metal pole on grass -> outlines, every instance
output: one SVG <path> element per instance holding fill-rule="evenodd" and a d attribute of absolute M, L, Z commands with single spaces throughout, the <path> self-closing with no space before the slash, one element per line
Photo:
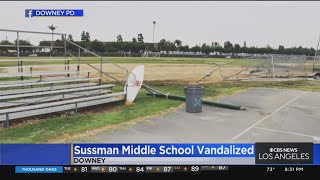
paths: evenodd
<path fill-rule="evenodd" d="M 17 32 L 17 39 L 16 40 L 17 48 L 16 52 L 17 50 L 17 56 L 19 60 L 19 32 Z M 18 71 L 20 74 L 20 61 L 18 61 Z"/>
<path fill-rule="evenodd" d="M 153 46 L 154 44 L 154 35 L 155 29 L 156 21 L 153 21 L 153 26 L 154 24 L 153 29 Z"/>
<path fill-rule="evenodd" d="M 320 39 L 320 34 L 319 37 L 316 50 L 315 52 L 314 61 L 316 60 L 317 52 L 319 47 Z"/>
<path fill-rule="evenodd" d="M 319 46 L 320 38 L 320 34 L 319 37 L 316 50 L 315 49 L 314 61 L 313 66 L 313 70 L 315 67 L 316 59 Z"/>
<path fill-rule="evenodd" d="M 19 52 L 19 32 L 17 32 L 17 57 L 19 58 L 20 57 Z"/>
<path fill-rule="evenodd" d="M 64 39 L 64 58 L 66 59 L 67 54 L 66 51 L 66 35 L 63 35 Z"/>
<path fill-rule="evenodd" d="M 274 62 L 274 58 L 272 54 L 271 57 L 272 62 L 273 76 L 274 80 L 275 79 L 275 75 Z"/>
<path fill-rule="evenodd" d="M 305 79 L 307 79 L 307 75 L 306 62 L 306 58 L 304 58 L 304 67 L 305 75 Z"/>
<path fill-rule="evenodd" d="M 102 64 L 103 58 L 101 56 L 100 61 L 100 78 L 102 78 Z"/>
<path fill-rule="evenodd" d="M 65 71 L 67 71 L 68 70 L 69 72 L 69 61 L 67 65 L 66 54 L 66 35 L 63 35 L 64 41 L 64 51 L 65 65 Z M 53 34 L 53 31 L 52 32 Z"/>

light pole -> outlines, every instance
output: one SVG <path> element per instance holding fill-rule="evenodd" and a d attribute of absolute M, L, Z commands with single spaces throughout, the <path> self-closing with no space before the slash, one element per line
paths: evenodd
<path fill-rule="evenodd" d="M 153 45 L 154 43 L 154 37 L 155 27 L 156 21 L 153 21 L 153 26 L 154 24 L 153 29 Z"/>

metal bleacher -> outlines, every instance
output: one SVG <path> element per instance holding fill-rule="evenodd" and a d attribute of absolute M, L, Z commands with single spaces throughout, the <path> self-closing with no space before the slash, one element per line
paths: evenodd
<path fill-rule="evenodd" d="M 23 58 L 19 56 L 19 33 L 53 34 L 51 33 L 27 31 L 8 30 L 0 29 L 0 31 L 13 32 L 17 32 L 17 58 L 0 59 L 0 69 L 11 69 L 10 72 L 0 71 L 0 121 L 5 127 L 9 127 L 12 120 L 20 119 L 24 119 L 41 115 L 70 111 L 78 115 L 80 109 L 116 102 L 124 102 L 126 96 L 126 92 L 113 92 L 114 83 L 103 82 L 102 76 L 105 75 L 125 86 L 126 83 L 117 79 L 106 72 L 103 71 L 102 64 L 105 59 L 94 53 L 66 39 L 66 34 L 53 33 L 56 35 L 62 35 L 64 38 L 64 57 L 60 58 Z M 90 77 L 90 71 L 81 71 L 81 57 L 76 57 L 67 58 L 67 44 L 75 46 L 79 49 L 87 52 L 100 59 L 100 69 L 94 68 L 92 69 L 99 72 L 101 76 L 95 77 Z M 125 79 L 128 75 L 128 70 L 116 64 L 109 63 L 124 70 Z M 56 66 L 50 70 L 46 70 L 38 71 L 34 69 L 45 67 L 50 69 L 50 66 Z M 62 69 L 58 69 L 57 65 L 63 61 Z M 14 64 L 15 61 L 17 66 L 9 66 L 6 63 Z M 90 68 L 93 65 L 87 64 Z M 70 70 L 71 67 L 77 70 Z M 75 61 L 77 63 L 69 63 Z M 58 62 L 52 63 L 54 61 Z"/>

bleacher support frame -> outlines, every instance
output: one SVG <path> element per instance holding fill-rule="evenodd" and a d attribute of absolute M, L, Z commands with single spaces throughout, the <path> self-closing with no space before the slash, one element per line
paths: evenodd
<path fill-rule="evenodd" d="M 13 30 L 5 29 L 0 29 L 0 32 L 11 32 L 16 33 L 16 44 L 9 47 L 16 47 L 17 55 L 16 59 L 0 59 L 0 62 L 17 62 L 18 73 L 10 73 L 4 74 L 0 73 L 0 77 L 20 77 L 20 80 L 0 83 L 0 88 L 21 88 L 25 91 L 19 92 L 19 89 L 15 93 L 18 95 L 1 95 L 1 89 L 0 92 L 0 100 L 8 100 L 3 96 L 8 96 L 13 98 L 23 98 L 32 97 L 28 100 L 40 99 L 44 96 L 49 96 L 49 98 L 57 99 L 54 94 L 62 95 L 64 100 L 60 101 L 47 102 L 45 101 L 38 104 L 38 101 L 32 102 L 28 104 L 21 103 L 16 106 L 10 107 L 12 105 L 2 106 L 6 108 L 0 110 L 0 116 L 5 115 L 5 120 L 0 120 L 0 121 L 5 121 L 4 127 L 9 127 L 9 121 L 18 118 L 10 118 L 10 113 L 18 114 L 19 118 L 30 117 L 30 114 L 27 113 L 24 115 L 20 113 L 22 109 L 30 110 L 37 115 L 36 111 L 38 107 L 42 108 L 45 107 L 51 112 L 62 112 L 58 109 L 64 109 L 57 106 L 65 106 L 68 104 L 74 104 L 74 108 L 69 106 L 67 109 L 74 109 L 75 114 L 78 114 L 78 105 L 82 103 L 81 107 L 89 107 L 90 103 L 92 105 L 112 102 L 121 101 L 126 99 L 126 89 L 127 84 L 126 80 L 129 74 L 128 69 L 113 63 L 93 52 L 71 41 L 67 40 L 67 34 L 63 33 L 56 33 L 32 31 Z M 39 46 L 24 46 L 19 44 L 19 36 L 23 33 L 55 35 L 61 35 L 64 46 L 60 47 L 50 46 L 52 48 L 64 48 L 63 59 L 56 59 L 52 58 L 48 59 L 38 59 L 22 58 L 20 55 L 20 47 L 28 48 L 41 47 Z M 68 89 L 70 90 L 57 89 L 53 90 L 53 84 L 70 84 L 71 82 L 84 83 L 88 81 L 89 85 L 91 80 L 99 80 L 98 87 L 86 87 L 81 89 L 87 91 L 90 95 L 73 99 L 64 99 L 64 93 L 71 93 L 77 90 Z M 80 69 L 81 62 L 80 51 L 82 50 L 100 59 L 100 67 L 98 68 L 88 63 L 86 64 L 99 72 L 99 78 L 93 78 L 89 77 L 90 73 L 88 70 L 87 77 L 83 78 L 80 77 L 81 72 Z M 34 66 L 25 66 L 23 62 L 45 61 L 43 60 L 58 61 L 64 61 L 64 71 L 44 72 L 34 72 Z M 111 75 L 110 73 L 103 71 L 103 63 L 106 62 L 124 71 L 125 76 L 125 80 L 120 80 Z M 112 87 L 115 85 L 102 85 L 103 74 L 125 86 L 124 91 L 119 93 L 112 93 Z M 67 44 L 77 47 L 79 55 L 78 57 L 73 56 L 72 54 L 67 52 Z M 53 75 L 57 76 L 66 75 L 66 79 L 44 80 L 44 77 Z M 70 61 L 73 60 L 78 61 L 77 67 L 76 71 L 70 71 Z M 24 76 L 33 78 L 39 76 L 40 80 L 25 80 Z M 99 89 L 103 92 L 108 94 L 92 94 L 88 92 L 95 90 L 95 91 L 100 92 Z M 36 91 L 40 91 L 39 93 L 34 93 L 30 90 L 25 90 L 24 88 L 29 86 Z M 76 74 L 77 78 L 72 79 L 69 75 Z M 42 115 L 47 111 L 44 109 L 38 115 Z M 42 85 L 48 85 L 52 88 L 43 88 Z M 24 70 L 29 67 L 29 74 Z M 39 89 L 41 88 L 49 92 L 43 92 Z M 0 45 L 0 47 L 7 47 L 7 45 Z M 38 90 L 33 86 L 40 86 Z M 28 95 L 21 95 L 24 93 L 31 93 Z M 87 100 L 89 105 L 84 104 Z M 44 48 L 48 46 L 40 46 Z M 44 67 L 42 65 L 36 67 Z M 67 58 L 68 55 L 72 57 Z M 108 90 L 102 89 L 107 88 Z"/>

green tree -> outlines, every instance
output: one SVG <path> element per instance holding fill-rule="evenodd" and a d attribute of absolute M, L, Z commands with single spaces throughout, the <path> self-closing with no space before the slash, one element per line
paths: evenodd
<path fill-rule="evenodd" d="M 85 36 L 85 40 L 86 42 L 90 42 L 90 36 L 89 32 L 86 32 Z"/>
<path fill-rule="evenodd" d="M 211 47 L 205 43 L 201 46 L 201 52 L 203 52 L 208 55 L 211 51 Z"/>
<path fill-rule="evenodd" d="M 2 40 L 0 43 L 0 45 L 13 45 L 15 44 L 7 40 Z M 13 47 L 0 47 L 0 50 L 4 51 L 8 51 L 10 49 L 17 49 Z"/>
<path fill-rule="evenodd" d="M 283 54 L 285 49 L 286 48 L 282 45 L 279 45 L 278 49 L 278 53 L 281 54 Z"/>
<path fill-rule="evenodd" d="M 194 47 L 190 48 L 190 51 L 197 53 L 195 52 L 201 52 L 201 50 L 200 46 L 196 45 L 197 46 L 192 46 Z"/>
<path fill-rule="evenodd" d="M 233 50 L 233 45 L 230 41 L 226 41 L 224 44 L 224 52 L 229 53 L 231 53 Z"/>
<path fill-rule="evenodd" d="M 234 47 L 234 52 L 236 53 L 240 53 L 241 46 L 239 44 L 235 44 Z"/>
<path fill-rule="evenodd" d="M 22 45 L 29 46 L 33 46 L 29 41 L 23 40 L 19 40 L 19 46 L 24 46 Z M 32 48 L 24 47 L 20 47 L 19 50 L 23 52 L 31 52 L 33 49 Z M 16 41 L 15 39 L 14 44 L 17 45 L 17 40 Z M 51 45 L 51 42 L 50 43 Z"/>
<path fill-rule="evenodd" d="M 180 50 L 186 52 L 190 51 L 190 49 L 188 45 L 184 45 L 186 46 L 182 46 L 181 45 Z"/>
<path fill-rule="evenodd" d="M 81 36 L 81 41 L 86 41 L 86 35 L 85 31 L 82 31 Z"/>
<path fill-rule="evenodd" d="M 233 48 L 233 44 L 229 41 L 226 41 L 224 44 L 224 48 L 227 49 L 232 49 Z"/>
<path fill-rule="evenodd" d="M 273 52 L 273 48 L 268 44 L 265 49 L 265 52 L 264 53 L 268 54 L 272 54 Z"/>
<path fill-rule="evenodd" d="M 169 51 L 176 51 L 177 49 L 174 43 L 169 41 L 167 41 L 166 48 L 167 53 Z"/>
<path fill-rule="evenodd" d="M 135 37 L 133 38 L 132 39 L 132 43 L 137 43 L 137 41 Z"/>
<path fill-rule="evenodd" d="M 99 52 L 105 52 L 104 44 L 96 39 L 90 43 L 90 48 L 92 51 Z"/>

